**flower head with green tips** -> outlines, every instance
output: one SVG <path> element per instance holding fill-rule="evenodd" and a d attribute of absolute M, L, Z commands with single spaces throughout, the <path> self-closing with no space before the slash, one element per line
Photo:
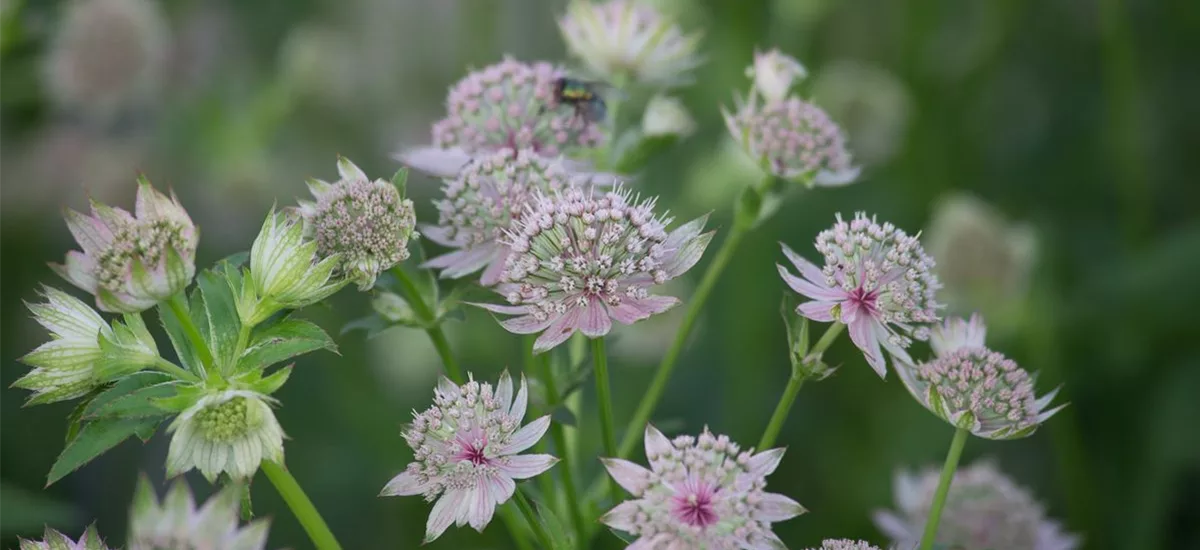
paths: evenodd
<path fill-rule="evenodd" d="M 52 268 L 66 280 L 95 296 L 98 307 L 104 311 L 127 313 L 144 311 L 187 287 L 195 273 L 194 257 L 198 240 L 198 232 L 187 213 L 174 196 L 168 197 L 155 190 L 143 176 L 139 181 L 134 214 L 93 201 L 91 216 L 68 209 L 65 216 L 69 229 L 83 250 L 69 252 L 63 265 L 53 264 Z"/>
<path fill-rule="evenodd" d="M 414 413 L 414 420 L 402 434 L 415 453 L 414 461 L 382 489 L 381 496 L 423 495 L 427 501 L 437 500 L 427 522 L 425 543 L 437 539 L 451 524 L 468 525 L 480 531 L 491 521 L 496 507 L 508 501 L 516 489 L 514 480 L 531 478 L 548 470 L 559 459 L 545 454 L 519 454 L 539 441 L 550 425 L 550 415 L 543 416 L 522 427 L 528 401 L 528 390 L 524 376 L 515 395 L 511 377 L 504 371 L 496 386 L 471 380 L 460 386 L 444 377 L 439 380 L 433 406 L 421 413 Z"/>
<path fill-rule="evenodd" d="M 677 85 L 691 81 L 689 73 L 703 61 L 696 53 L 702 36 L 698 33 L 685 34 L 675 21 L 644 0 L 612 0 L 597 3 L 581 0 L 573 0 L 558 23 L 568 50 L 582 61 L 589 73 L 598 78 L 612 81 L 625 79 L 651 86 Z"/>
<path fill-rule="evenodd" d="M 139 480 L 130 514 L 128 550 L 262 550 L 266 545 L 269 523 L 266 519 L 255 520 L 244 526 L 238 525 L 240 486 L 236 484 L 226 485 L 198 508 L 188 484 L 182 480 L 174 482 L 160 503 L 149 480 L 143 476 Z"/>
<path fill-rule="evenodd" d="M 1042 424 L 1066 405 L 1050 408 L 1058 389 L 1040 397 L 1034 394 L 1034 377 L 1004 355 L 985 347 L 986 326 L 977 314 L 969 320 L 951 318 L 931 332 L 931 344 L 936 356 L 932 360 L 915 365 L 901 364 L 897 369 L 902 381 L 915 398 L 933 413 L 956 427 L 968 430 L 976 436 L 988 439 L 1013 439 L 1030 435 Z"/>
<path fill-rule="evenodd" d="M 277 212 L 272 210 L 266 218 L 260 231 L 251 248 L 249 284 L 245 285 L 245 294 L 238 297 L 238 311 L 243 323 L 252 325 L 263 321 L 280 308 L 298 309 L 323 300 L 344 286 L 344 281 L 333 274 L 341 259 L 338 255 L 322 258 L 317 255 L 318 244 L 313 240 L 304 238 L 303 222 L 300 217 L 290 212 Z"/>
<path fill-rule="evenodd" d="M 257 392 L 245 390 L 226 390 L 205 395 L 184 411 L 170 424 L 168 431 L 173 432 L 167 459 L 167 472 L 170 477 L 196 468 L 211 482 L 220 474 L 225 473 L 234 479 L 243 480 L 252 476 L 263 459 L 281 463 L 283 456 L 283 432 L 270 407 L 271 398 Z"/>
<path fill-rule="evenodd" d="M 109 548 L 101 538 L 93 524 L 89 526 L 81 538 L 77 542 L 62 533 L 46 527 L 42 541 L 37 541 L 20 538 L 19 545 L 20 550 L 105 550 Z"/>
<path fill-rule="evenodd" d="M 416 222 L 412 201 L 404 198 L 396 185 L 381 179 L 372 180 L 348 159 L 341 157 L 338 161 L 339 180 L 333 183 L 312 179 L 307 183 L 316 202 L 301 201 L 299 210 L 305 221 L 305 232 L 316 240 L 318 254 L 322 257 L 338 257 L 339 273 L 358 284 L 360 290 L 369 290 L 380 273 L 409 257 L 408 240 L 416 236 L 414 230 Z"/>

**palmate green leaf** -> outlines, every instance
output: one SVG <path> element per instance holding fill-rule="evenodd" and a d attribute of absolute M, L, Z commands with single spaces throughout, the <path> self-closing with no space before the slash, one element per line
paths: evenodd
<path fill-rule="evenodd" d="M 183 329 L 183 320 L 178 317 L 168 304 L 164 302 L 158 306 L 158 311 L 160 322 L 170 341 L 178 359 L 184 368 L 203 377 L 203 369 L 197 351 Z M 190 308 L 185 300 L 184 307 L 189 308 L 187 313 L 190 317 Z"/>
<path fill-rule="evenodd" d="M 100 418 L 132 418 L 161 416 L 169 412 L 156 404 L 156 400 L 168 398 L 176 395 L 178 385 L 177 381 L 169 381 L 138 389 L 117 398 L 100 407 L 93 406 L 84 412 L 83 419 L 88 420 Z"/>
<path fill-rule="evenodd" d="M 270 325 L 255 330 L 245 351 L 238 363 L 237 370 L 241 372 L 257 370 L 284 361 L 293 357 L 321 349 L 326 349 L 337 354 L 337 346 L 329 336 L 318 326 L 310 322 L 298 319 L 284 318 Z"/>
<path fill-rule="evenodd" d="M 121 379 L 105 388 L 87 403 L 79 415 L 79 420 L 85 422 L 104 416 L 112 416 L 107 413 L 116 401 L 121 400 L 141 390 L 174 380 L 168 374 L 156 372 L 139 372 Z M 159 410 L 160 414 L 164 411 Z"/>
<path fill-rule="evenodd" d="M 83 423 L 77 435 L 68 443 L 51 468 L 47 478 L 46 486 L 53 484 L 68 474 L 78 469 L 131 436 L 136 435 L 144 441 L 150 438 L 158 426 L 168 415 L 136 418 L 105 418 Z"/>
<path fill-rule="evenodd" d="M 241 324 L 236 308 L 235 298 L 231 289 L 231 282 L 220 265 L 197 275 L 197 282 L 203 298 L 209 338 L 208 343 L 215 361 L 222 369 L 234 364 L 238 336 Z"/>

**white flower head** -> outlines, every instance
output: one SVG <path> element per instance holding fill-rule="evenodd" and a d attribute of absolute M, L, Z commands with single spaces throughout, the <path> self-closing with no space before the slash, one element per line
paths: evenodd
<path fill-rule="evenodd" d="M 980 316 L 974 316 L 968 321 L 958 318 L 950 318 L 931 332 L 931 343 L 936 356 L 929 361 L 914 365 L 903 362 L 896 369 L 903 383 L 913 396 L 929 410 L 955 427 L 966 429 L 978 437 L 989 439 L 1013 439 L 1029 436 L 1042 424 L 1066 405 L 1050 408 L 1058 388 L 1038 398 L 1034 391 L 1034 377 L 1007 357 L 984 346 L 986 328 Z"/>
<path fill-rule="evenodd" d="M 755 51 L 754 64 L 746 69 L 747 76 L 753 80 L 755 90 L 769 103 L 779 102 L 787 98 L 792 87 L 795 83 L 807 77 L 807 71 L 800 62 L 776 49 L 772 49 L 765 53 Z"/>
<path fill-rule="evenodd" d="M 149 480 L 144 475 L 139 479 L 130 513 L 130 524 L 128 534 L 128 550 L 261 550 L 265 547 L 270 523 L 265 519 L 254 520 L 242 528 L 238 524 L 240 487 L 235 484 L 226 485 L 198 508 L 187 482 L 180 480 L 174 482 L 160 503 Z"/>
<path fill-rule="evenodd" d="M 167 476 L 175 476 L 196 468 L 211 482 L 220 474 L 225 473 L 235 480 L 248 479 L 255 473 L 263 460 L 281 462 L 283 458 L 283 432 L 269 404 L 274 399 L 255 392 L 243 390 L 227 390 L 206 395 L 179 415 L 168 427 L 168 431 L 173 433 L 168 452 L 167 463 Z"/>
<path fill-rule="evenodd" d="M 334 276 L 334 271 L 339 265 L 340 257 L 336 255 L 324 258 L 317 256 L 317 242 L 304 238 L 303 222 L 299 216 L 288 212 L 276 212 L 273 208 L 266 218 L 262 227 L 252 246 L 250 256 L 250 295 L 238 297 L 238 310 L 243 322 L 252 325 L 260 322 L 282 307 L 296 309 L 315 303 L 333 294 L 343 286 L 344 282 Z"/>
<path fill-rule="evenodd" d="M 315 203 L 301 200 L 299 210 L 305 221 L 305 232 L 315 238 L 318 255 L 323 258 L 338 257 L 338 272 L 349 279 L 357 282 L 360 290 L 369 290 L 380 273 L 409 258 L 408 241 L 413 237 L 416 220 L 412 201 L 403 197 L 395 185 L 382 179 L 370 180 L 364 172 L 346 158 L 341 157 L 338 162 L 339 180 L 333 183 L 312 179 L 308 181 L 309 188 L 316 199 Z"/>
<path fill-rule="evenodd" d="M 94 524 L 91 524 L 79 540 L 75 541 L 61 533 L 46 526 L 42 540 L 38 541 L 19 539 L 19 550 L 108 550 L 108 547 L 99 535 Z"/>
<path fill-rule="evenodd" d="M 559 19 L 559 26 L 570 53 L 582 61 L 591 74 L 609 81 L 627 80 L 657 87 L 685 84 L 691 80 L 689 72 L 702 63 L 697 51 L 702 36 L 698 33 L 684 34 L 675 21 L 642 0 L 611 0 L 601 3 L 573 0 L 564 16 Z"/>
<path fill-rule="evenodd" d="M 695 131 L 695 121 L 681 101 L 673 97 L 659 94 L 651 98 L 647 105 L 643 116 L 642 127 L 643 134 L 648 137 L 663 136 L 671 136 L 686 137 Z"/>
<path fill-rule="evenodd" d="M 865 541 L 845 539 L 825 539 L 822 543 L 820 547 L 809 550 L 881 550 L 880 548 Z"/>
<path fill-rule="evenodd" d="M 414 421 L 402 433 L 415 454 L 413 462 L 382 489 L 381 496 L 423 495 L 427 501 L 437 501 L 427 521 L 425 542 L 435 541 L 452 523 L 459 526 L 468 525 L 480 532 L 490 522 L 497 506 L 509 500 L 516 489 L 514 480 L 531 478 L 548 470 L 558 459 L 546 454 L 520 454 L 541 439 L 551 422 L 550 415 L 543 416 L 522 427 L 528 400 L 528 390 L 524 376 L 514 397 L 512 378 L 505 371 L 496 386 L 471 380 L 460 386 L 443 377 L 439 381 L 432 407 L 421 413 L 414 413 Z"/>
<path fill-rule="evenodd" d="M 618 505 L 601 517 L 601 522 L 639 538 L 627 548 L 717 550 L 784 548 L 783 542 L 772 532 L 771 524 L 789 519 L 806 512 L 802 506 L 786 496 L 765 491 L 765 477 L 773 472 L 782 460 L 784 449 L 778 448 L 754 454 L 753 449 L 742 450 L 725 435 L 715 436 L 706 429 L 698 437 L 682 436 L 670 440 L 649 424 L 645 434 L 646 453 L 650 470 L 627 460 L 612 458 L 602 459 L 606 468 L 615 481 L 636 498 Z"/>
<path fill-rule="evenodd" d="M 111 334 L 111 330 L 100 315 L 85 303 L 58 289 L 44 287 L 41 292 L 46 302 L 27 305 L 37 322 L 50 331 L 52 339 L 21 358 L 22 362 L 32 366 L 33 370 L 13 383 L 12 387 L 35 391 L 26 405 L 41 404 L 73 399 L 87 393 L 99 383 L 94 376 L 95 364 L 102 355 L 99 340 L 100 333 Z"/>
<path fill-rule="evenodd" d="M 195 272 L 194 260 L 199 234 L 187 213 L 174 196 L 168 197 L 153 188 L 145 177 L 138 180 L 135 214 L 92 201 L 90 216 L 68 209 L 65 214 L 66 224 L 83 251 L 69 252 L 64 264 L 51 264 L 52 268 L 66 280 L 95 296 L 97 305 L 102 311 L 127 313 L 140 312 L 177 293 L 190 283 Z"/>
<path fill-rule="evenodd" d="M 1080 537 L 1064 532 L 1058 523 L 1046 517 L 1045 510 L 1029 490 L 1016 484 L 989 462 L 979 462 L 956 472 L 948 493 L 935 542 L 951 548 L 986 549 L 1073 550 L 1080 545 Z M 872 515 L 877 527 L 900 548 L 914 547 L 920 542 L 939 481 L 939 471 L 929 468 L 916 475 L 908 472 L 898 472 L 893 483 L 897 510 L 879 510 Z"/>

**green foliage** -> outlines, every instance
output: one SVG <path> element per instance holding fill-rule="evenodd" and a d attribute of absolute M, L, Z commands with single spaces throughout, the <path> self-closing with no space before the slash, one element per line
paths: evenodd
<path fill-rule="evenodd" d="M 51 468 L 45 485 L 51 485 L 68 474 L 80 468 L 98 456 L 106 452 L 131 436 L 136 435 L 145 442 L 150 438 L 157 427 L 167 416 L 163 415 L 137 418 L 102 418 L 91 421 L 84 421 L 74 438 L 69 441 Z"/>
<path fill-rule="evenodd" d="M 324 349 L 337 353 L 337 347 L 330 337 L 319 327 L 308 321 L 290 318 L 284 318 L 255 328 L 245 352 L 237 362 L 237 371 L 241 372 L 261 369 L 297 356 L 314 351 Z"/>

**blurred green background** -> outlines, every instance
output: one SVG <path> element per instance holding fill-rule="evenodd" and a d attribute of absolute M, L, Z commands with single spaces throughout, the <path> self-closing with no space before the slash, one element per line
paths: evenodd
<path fill-rule="evenodd" d="M 654 420 L 670 433 L 697 432 L 705 425 L 749 445 L 759 438 L 789 372 L 783 326 L 777 313 L 784 286 L 774 271 L 781 239 L 814 260 L 811 239 L 839 213 L 866 210 L 913 232 L 930 226 L 937 206 L 954 193 L 969 193 L 1032 232 L 1035 253 L 993 269 L 1029 272 L 989 291 L 991 268 L 965 277 L 981 290 L 968 300 L 994 320 L 992 344 L 1040 375 L 1042 392 L 1062 383 L 1067 409 L 1031 438 L 1013 442 L 969 441 L 965 461 L 988 456 L 1045 502 L 1051 515 L 1085 536 L 1085 549 L 1200 548 L 1200 349 L 1195 312 L 1200 310 L 1200 70 L 1200 3 L 1193 1 L 727 0 L 659 2 L 706 35 L 696 85 L 677 91 L 698 122 L 698 132 L 653 161 L 636 183 L 685 220 L 711 210 L 721 240 L 734 193 L 756 177 L 729 144 L 717 107 L 748 86 L 743 73 L 755 49 L 776 46 L 804 61 L 812 76 L 801 86 L 845 125 L 865 177 L 857 185 L 794 196 L 746 242 L 718 286 Z M 396 170 L 390 151 L 429 140 L 428 125 L 442 116 L 445 90 L 471 67 L 490 64 L 503 56 L 566 61 L 554 19 L 564 3 L 538 0 L 362 0 L 106 2 L 139 7 L 132 16 L 115 9 L 70 22 L 68 2 L 4 0 L 2 11 L 2 307 L 0 527 L 4 547 L 48 524 L 77 536 L 92 517 L 112 543 L 124 541 L 126 509 L 138 471 L 161 483 L 168 436 L 125 444 L 46 490 L 41 486 L 63 440 L 68 403 L 23 409 L 23 392 L 6 388 L 27 369 L 15 359 L 46 339 L 22 306 L 43 282 L 66 288 L 45 266 L 74 246 L 58 212 L 62 206 L 85 208 L 87 196 L 130 207 L 138 170 L 177 192 L 202 229 L 199 264 L 247 249 L 268 207 L 305 195 L 304 177 L 332 177 L 339 152 L 380 178 Z M 347 548 L 412 548 L 419 544 L 429 506 L 417 498 L 376 498 L 379 489 L 412 458 L 398 433 L 410 410 L 427 407 L 439 362 L 424 333 L 397 328 L 369 341 L 358 332 L 337 336 L 342 353 L 305 356 L 279 397 L 288 464 Z M 871 510 L 892 505 L 891 478 L 897 468 L 940 464 L 952 431 L 914 402 L 896 380 L 879 381 L 843 337 L 830 354 L 845 366 L 827 381 L 806 385 L 779 440 L 790 451 L 769 486 L 802 502 L 811 512 L 775 529 L 795 549 L 835 536 L 882 540 L 868 518 Z M 677 313 L 615 335 L 613 363 L 618 426 L 631 414 L 678 317 Z M 447 328 L 463 363 L 485 379 L 521 364 L 519 342 L 479 310 Z M 264 479 L 253 484 L 254 510 L 273 517 L 270 547 L 310 548 L 300 527 Z M 368 310 L 368 298 L 349 289 L 308 315 L 333 334 Z M 482 534 L 454 528 L 429 548 L 509 548 L 505 527 L 497 520 Z M 423 218 L 431 219 L 436 182 L 414 175 L 409 188 Z M 986 263 L 985 236 L 951 246 Z M 706 261 L 671 290 L 686 298 Z M 584 457 L 595 453 L 597 426 L 585 424 Z M 198 493 L 210 491 L 200 476 L 188 476 Z"/>

